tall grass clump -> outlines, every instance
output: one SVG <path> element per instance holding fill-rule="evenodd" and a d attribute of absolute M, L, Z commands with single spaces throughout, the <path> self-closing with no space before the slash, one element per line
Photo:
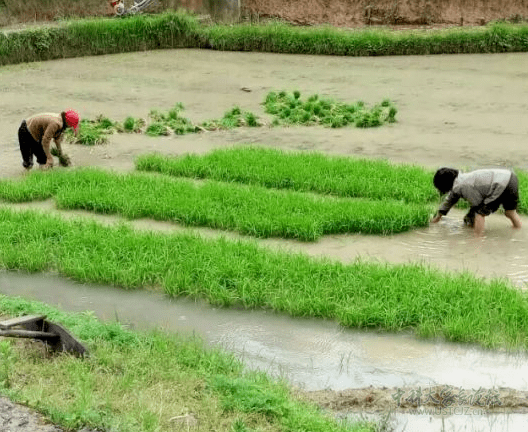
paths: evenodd
<path fill-rule="evenodd" d="M 0 182 L 0 199 L 18 201 L 47 198 L 53 196 L 58 206 L 65 209 L 82 209 L 100 213 L 119 214 L 129 218 L 150 218 L 181 223 L 187 225 L 233 230 L 257 237 L 281 237 L 312 241 L 326 234 L 353 232 L 377 234 L 392 234 L 427 225 L 433 211 L 433 207 L 390 200 L 351 199 L 320 196 L 293 191 L 268 189 L 260 186 L 208 181 L 197 183 L 192 180 L 144 173 L 118 174 L 92 169 L 79 169 L 48 172 L 34 172 L 21 181 L 8 180 Z"/>
<path fill-rule="evenodd" d="M 432 30 L 391 31 L 387 29 L 341 29 L 327 26 L 303 27 L 277 22 L 262 24 L 244 24 L 235 26 L 221 25 L 210 26 L 202 29 L 203 39 L 207 41 L 207 46 L 213 49 L 235 51 L 255 51 L 300 54 L 355 56 L 406 55 L 416 55 L 472 53 L 524 52 L 528 50 L 528 25 L 498 23 L 482 27 L 468 27 Z"/>
<path fill-rule="evenodd" d="M 188 234 L 167 234 L 136 231 L 123 224 L 119 226 L 105 226 L 81 219 L 66 220 L 40 212 L 18 211 L 0 208 L 0 268 L 30 271 L 53 271 L 78 281 L 109 284 L 129 288 L 158 287 L 170 295 L 204 299 L 212 304 L 227 307 L 264 308 L 296 316 L 317 317 L 334 320 L 347 327 L 379 329 L 389 331 L 412 331 L 424 337 L 443 337 L 448 340 L 479 344 L 483 346 L 528 349 L 528 298 L 526 292 L 516 289 L 504 280 L 484 280 L 468 273 L 449 273 L 421 264 L 393 265 L 359 260 L 348 264 L 266 249 L 253 242 L 210 239 Z"/>
<path fill-rule="evenodd" d="M 422 203 L 438 202 L 438 194 L 431 183 L 434 172 L 417 166 L 407 165 L 396 165 L 384 160 L 363 159 L 337 156 L 330 156 L 314 152 L 290 152 L 268 148 L 242 146 L 215 150 L 203 155 L 188 154 L 180 157 L 155 154 L 148 154 L 137 157 L 135 163 L 137 170 L 158 172 L 169 175 L 259 185 L 271 188 L 288 189 L 347 197 L 359 197 L 377 200 L 401 200 L 408 203 Z"/>
<path fill-rule="evenodd" d="M 157 49 L 189 47 L 198 47 L 203 44 L 199 30 L 200 25 L 196 17 L 183 11 L 165 13 L 157 15 L 141 15 L 131 16 L 121 19 L 96 18 L 66 21 L 56 26 L 31 29 L 7 33 L 0 32 L 0 65 L 73 57 L 119 53 Z"/>
<path fill-rule="evenodd" d="M 87 345 L 91 356 L 83 358 L 66 355 L 47 354 L 35 345 L 22 344 L 13 339 L 0 342 L 0 359 L 5 360 L 0 368 L 0 393 L 39 411 L 53 422 L 69 430 L 92 429 L 122 432 L 147 432 L 196 429 L 230 432 L 237 430 L 282 430 L 286 428 L 292 432 L 312 431 L 349 432 L 375 432 L 374 423 L 360 422 L 344 426 L 312 405 L 299 401 L 285 383 L 274 380 L 262 373 L 244 371 L 243 364 L 231 354 L 208 347 L 196 337 L 185 337 L 155 330 L 134 333 L 116 322 L 102 323 L 90 313 L 65 313 L 44 304 L 0 295 L 0 315 L 45 314 L 49 319 L 64 325 Z M 9 381 L 2 380 L 6 362 L 9 366 Z"/>
<path fill-rule="evenodd" d="M 73 57 L 172 48 L 207 48 L 219 50 L 276 52 L 281 53 L 362 56 L 473 53 L 523 52 L 528 50 L 528 25 L 499 23 L 477 28 L 469 27 L 422 31 L 418 30 L 398 31 L 375 29 L 339 29 L 326 26 L 302 27 L 275 22 L 266 24 L 212 25 L 200 24 L 197 17 L 185 12 L 167 12 L 159 15 L 138 15 L 117 19 L 98 18 L 66 21 L 57 26 L 31 29 L 8 33 L 0 32 L 0 65 Z"/>
<path fill-rule="evenodd" d="M 388 98 L 369 109 L 362 100 L 351 104 L 340 102 L 327 98 L 322 98 L 315 94 L 303 100 L 299 91 L 294 91 L 290 93 L 283 91 L 278 92 L 272 91 L 267 94 L 264 102 L 265 112 L 275 116 L 274 125 L 284 124 L 293 125 L 299 124 L 306 125 L 312 125 L 321 124 L 328 127 L 337 128 L 352 125 L 359 127 L 375 127 L 387 123 L 394 123 L 396 119 L 397 109 Z"/>

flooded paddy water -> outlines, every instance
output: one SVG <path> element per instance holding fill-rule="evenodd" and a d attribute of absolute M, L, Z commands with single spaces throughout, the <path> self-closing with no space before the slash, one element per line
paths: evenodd
<path fill-rule="evenodd" d="M 0 72 L 0 178 L 22 176 L 16 133 L 20 121 L 30 113 L 75 108 L 87 119 L 102 114 L 119 121 L 127 116 L 146 117 L 150 109 L 167 109 L 181 101 L 186 109 L 183 114 L 196 122 L 219 117 L 235 104 L 267 119 L 260 104 L 269 90 L 299 90 L 304 96 L 314 93 L 346 101 L 364 100 L 369 105 L 390 97 L 399 109 L 397 124 L 374 129 L 302 127 L 282 128 L 242 128 L 227 132 L 211 132 L 180 137 L 150 138 L 144 135 L 112 135 L 107 145 L 94 147 L 65 146 L 76 166 L 99 166 L 123 171 L 132 169 L 134 157 L 150 150 L 174 154 L 208 151 L 222 146 L 247 143 L 297 150 L 312 150 L 333 154 L 382 158 L 434 168 L 445 165 L 469 169 L 499 165 L 527 169 L 528 54 L 358 58 L 178 50 L 95 57 L 1 67 Z M 423 389 L 440 384 L 468 390 L 502 388 L 520 398 L 501 413 L 466 416 L 461 413 L 394 416 L 395 430 L 526 430 L 528 415 L 521 412 L 528 404 L 528 356 L 486 351 L 472 347 L 417 339 L 412 336 L 348 331 L 326 321 L 293 319 L 268 312 L 213 309 L 205 305 L 184 301 L 171 301 L 157 294 L 81 285 L 50 275 L 24 275 L 0 272 L 0 293 L 37 299 L 71 310 L 93 310 L 104 319 L 117 319 L 135 327 L 160 326 L 174 331 L 195 333 L 240 355 L 248 364 L 285 377 L 306 391 L 327 390 L 316 400 L 335 411 L 383 411 L 397 388 Z M 438 225 L 388 237 L 348 235 L 326 237 L 314 244 L 272 239 L 259 241 L 263 246 L 295 251 L 347 262 L 358 258 L 395 262 L 419 261 L 451 271 L 470 271 L 482 277 L 502 277 L 511 280 L 518 290 L 528 287 L 528 218 L 523 218 L 525 229 L 514 231 L 505 217 L 496 214 L 487 219 L 486 238 L 476 239 L 461 224 L 462 213 L 454 211 Z M 183 227 L 143 220 L 132 222 L 139 229 L 171 230 Z M 52 202 L 15 206 L 19 208 L 36 207 L 49 212 L 56 211 Z M 377 404 L 351 403 L 352 398 L 368 400 L 372 392 L 381 396 Z M 203 229 L 195 231 L 211 236 L 232 234 Z M 119 218 L 96 217 L 110 224 Z M 69 216 L 87 216 L 81 212 L 70 212 Z"/>

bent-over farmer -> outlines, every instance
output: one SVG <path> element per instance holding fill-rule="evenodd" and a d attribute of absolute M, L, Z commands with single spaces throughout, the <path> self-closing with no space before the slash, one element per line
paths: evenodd
<path fill-rule="evenodd" d="M 518 179 L 515 173 L 507 169 L 481 169 L 466 173 L 462 173 L 455 169 L 444 167 L 437 170 L 433 180 L 434 185 L 442 195 L 448 194 L 431 222 L 436 223 L 462 198 L 469 202 L 471 208 L 463 220 L 467 225 L 473 227 L 476 234 L 480 236 L 484 232 L 485 217 L 498 210 L 501 204 L 505 211 L 505 215 L 511 222 L 514 228 L 521 228 L 522 223 L 517 211 L 519 198 Z"/>
<path fill-rule="evenodd" d="M 61 144 L 64 130 L 69 126 L 77 135 L 79 122 L 79 116 L 77 112 L 73 110 L 67 110 L 59 114 L 51 113 L 43 113 L 34 115 L 22 121 L 18 131 L 19 144 L 24 166 L 27 170 L 31 169 L 33 165 L 33 157 L 36 157 L 38 163 L 45 168 L 49 168 L 53 167 L 53 158 L 50 149 L 51 139 L 55 144 L 61 165 L 66 166 L 70 165 L 70 161 L 68 157 L 62 153 Z"/>

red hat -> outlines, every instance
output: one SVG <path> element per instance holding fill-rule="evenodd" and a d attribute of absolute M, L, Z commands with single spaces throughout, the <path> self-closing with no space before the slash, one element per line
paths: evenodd
<path fill-rule="evenodd" d="M 76 111 L 72 110 L 69 110 L 65 112 L 65 116 L 66 124 L 73 129 L 76 134 L 78 131 L 79 119 L 80 121 L 79 115 Z"/>

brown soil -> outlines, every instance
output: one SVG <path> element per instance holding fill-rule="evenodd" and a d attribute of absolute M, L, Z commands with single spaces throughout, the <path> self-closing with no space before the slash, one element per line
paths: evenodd
<path fill-rule="evenodd" d="M 528 19 L 528 4 L 521 0 L 478 0 L 470 2 L 463 0 L 240 0 L 240 18 L 244 20 L 259 21 L 269 19 L 279 19 L 299 25 L 312 25 L 327 24 L 343 27 L 359 27 L 375 25 L 382 25 L 399 27 L 420 26 L 434 27 L 456 25 L 483 25 L 490 21 L 501 20 L 518 21 Z M 109 0 L 87 0 L 72 2 L 49 0 L 44 4 L 38 0 L 4 0 L 5 7 L 0 15 L 0 26 L 17 23 L 51 21 L 66 17 L 113 16 L 114 13 Z M 183 8 L 195 12 L 220 17 L 227 0 L 159 0 L 147 11 L 156 13 L 165 10 Z M 129 6 L 133 4 L 133 0 L 125 0 L 125 4 Z"/>
<path fill-rule="evenodd" d="M 511 20 L 519 20 L 528 16 L 528 4 L 520 0 L 496 0 L 490 1 L 480 0 L 469 2 L 462 0 L 286 0 L 244 0 L 242 4 L 244 13 L 258 20 L 263 17 L 275 17 L 303 25 L 324 24 L 345 27 L 355 27 L 369 25 L 432 25 L 436 24 L 475 25 L 482 25 L 490 21 L 506 19 Z"/>

